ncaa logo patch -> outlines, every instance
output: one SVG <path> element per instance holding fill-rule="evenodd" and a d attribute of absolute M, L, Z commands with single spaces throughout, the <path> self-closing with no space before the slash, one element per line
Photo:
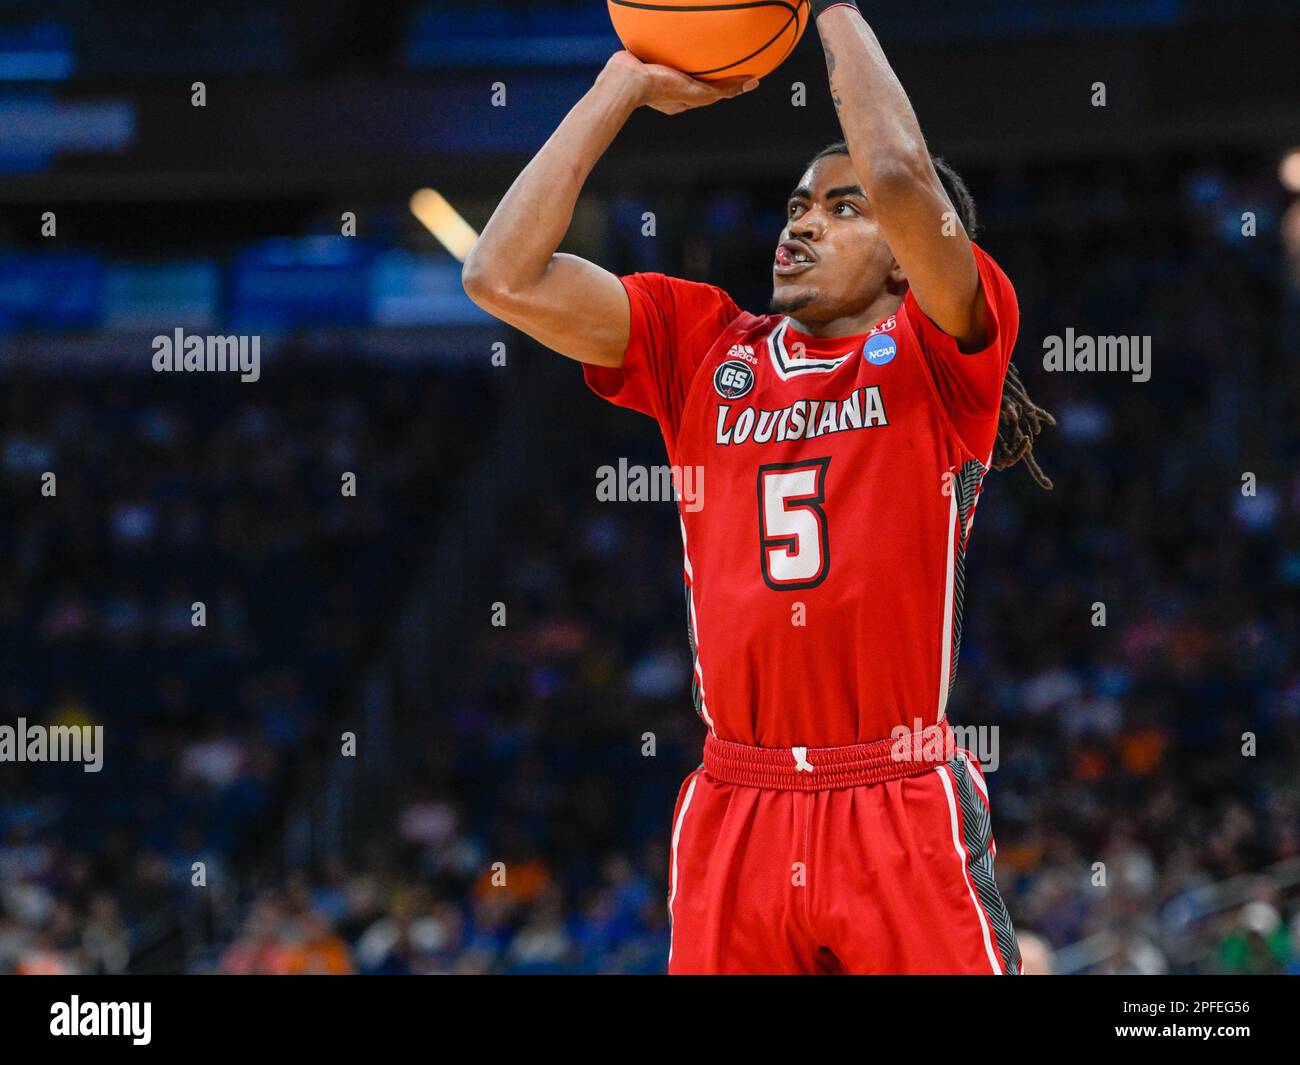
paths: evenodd
<path fill-rule="evenodd" d="M 869 363 L 879 366 L 885 365 L 893 360 L 897 353 L 897 342 L 894 337 L 882 333 L 872 337 L 864 344 L 863 351 L 864 356 Z"/>
<path fill-rule="evenodd" d="M 713 384 L 718 394 L 725 399 L 734 400 L 742 397 L 750 392 L 754 384 L 754 372 L 745 362 L 738 360 L 728 360 L 720 365 L 715 372 Z"/>

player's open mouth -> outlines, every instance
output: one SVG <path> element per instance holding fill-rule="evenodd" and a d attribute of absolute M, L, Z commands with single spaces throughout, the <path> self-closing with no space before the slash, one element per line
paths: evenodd
<path fill-rule="evenodd" d="M 815 257 L 799 241 L 783 241 L 776 250 L 774 262 L 774 271 L 777 275 L 786 276 L 801 272 L 811 267 L 816 261 Z"/>

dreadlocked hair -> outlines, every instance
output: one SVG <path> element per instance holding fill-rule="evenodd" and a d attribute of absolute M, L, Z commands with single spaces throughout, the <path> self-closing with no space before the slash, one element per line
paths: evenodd
<path fill-rule="evenodd" d="M 1056 421 L 1050 412 L 1036 404 L 1027 393 L 1016 366 L 1009 362 L 1003 388 L 997 433 L 992 459 L 992 469 L 1004 470 L 1022 461 L 1035 483 L 1045 490 L 1053 490 L 1053 484 L 1038 464 L 1033 454 L 1034 440 L 1045 426 L 1056 426 Z M 976 237 L 979 223 L 974 199 L 963 179 L 942 157 L 932 156 L 932 163 L 948 197 L 969 238 Z M 829 155 L 849 155 L 847 144 L 841 140 L 827 146 L 814 155 L 808 166 Z"/>
<path fill-rule="evenodd" d="M 1049 491 L 1053 489 L 1053 483 L 1041 469 L 1033 454 L 1034 439 L 1046 425 L 1055 426 L 1056 422 L 1051 413 L 1034 402 L 1026 391 L 1014 363 L 1009 363 L 1003 389 L 998 427 L 992 460 L 992 468 L 1002 470 L 1023 461 L 1029 474 L 1040 487 Z"/>

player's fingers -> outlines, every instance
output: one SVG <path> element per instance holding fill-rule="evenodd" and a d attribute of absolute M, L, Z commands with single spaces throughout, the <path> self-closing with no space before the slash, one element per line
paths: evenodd
<path fill-rule="evenodd" d="M 713 83 L 723 96 L 730 98 L 759 87 L 759 79 L 751 77 L 747 78 L 742 76 Z"/>
<path fill-rule="evenodd" d="M 696 107 L 735 97 L 754 88 L 759 84 L 758 79 L 733 78 L 717 82 L 704 82 L 693 78 L 689 98 L 689 106 Z"/>

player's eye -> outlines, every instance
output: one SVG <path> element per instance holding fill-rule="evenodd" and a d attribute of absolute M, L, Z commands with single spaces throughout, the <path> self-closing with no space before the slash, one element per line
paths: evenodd
<path fill-rule="evenodd" d="M 856 213 L 856 209 L 849 201 L 840 201 L 835 205 L 835 210 L 838 212 L 841 207 L 848 208 L 851 213 Z"/>

